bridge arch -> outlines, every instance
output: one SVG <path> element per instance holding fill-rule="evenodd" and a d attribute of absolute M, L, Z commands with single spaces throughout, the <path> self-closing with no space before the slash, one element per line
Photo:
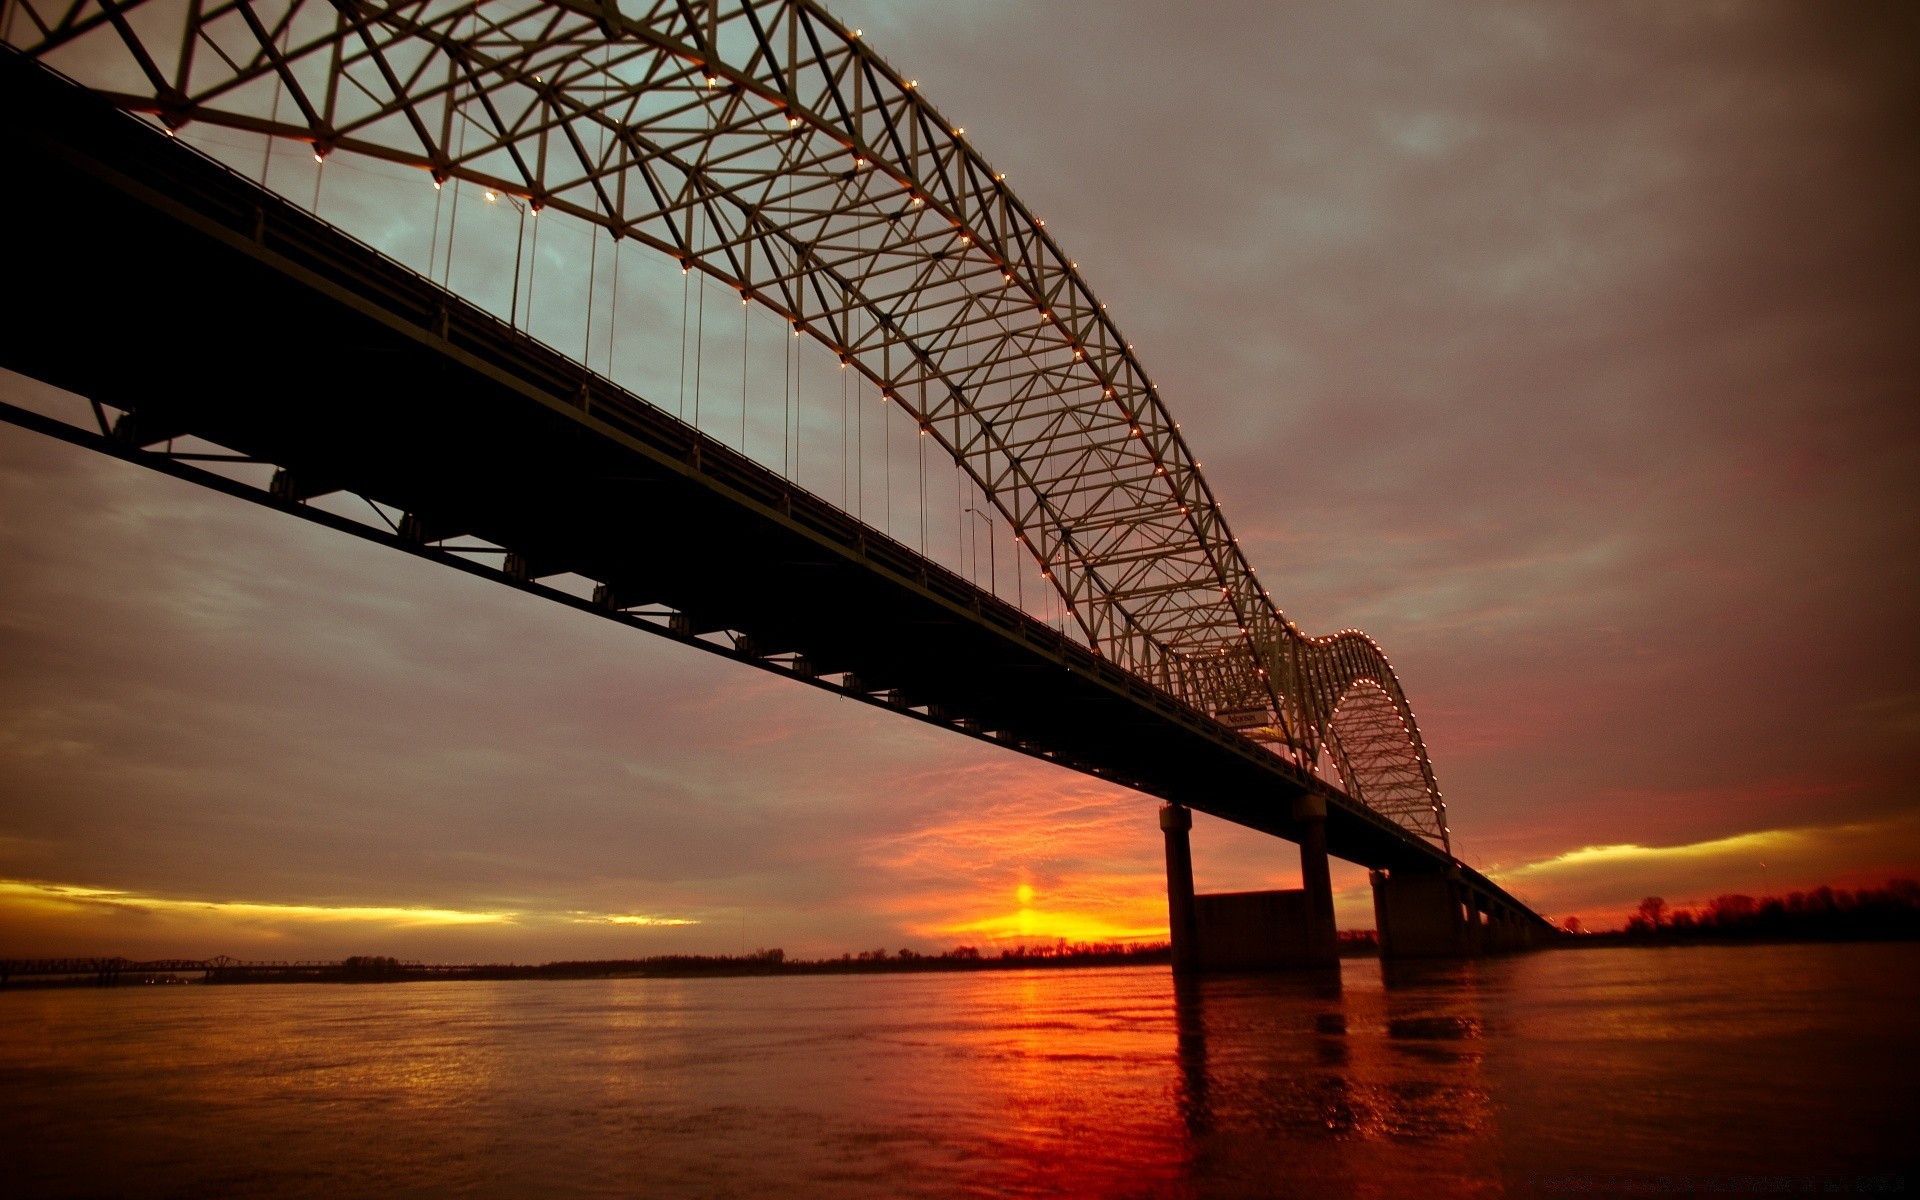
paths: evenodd
<path fill-rule="evenodd" d="M 1051 232 L 915 84 L 811 0 L 155 0 L 13 0 L 12 42 L 173 130 L 197 122 L 310 143 L 317 158 L 347 150 L 499 190 L 639 242 L 740 291 L 840 356 L 952 456 L 1019 537 L 1096 652 L 1305 766 L 1334 756 L 1364 802 L 1380 795 L 1397 821 L 1445 845 L 1444 809 L 1411 714 L 1389 663 L 1365 634 L 1306 637 L 1273 603 L 1240 550 L 1179 428 L 1123 335 Z M 1418 770 L 1390 775 L 1372 728 L 1384 720 L 1377 692 L 1409 733 Z M 1434 820 L 1416 817 L 1415 776 Z"/>

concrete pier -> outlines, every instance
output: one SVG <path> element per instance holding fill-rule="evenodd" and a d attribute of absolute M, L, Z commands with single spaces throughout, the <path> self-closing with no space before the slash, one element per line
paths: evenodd
<path fill-rule="evenodd" d="M 1164 835 L 1172 964 L 1173 971 L 1178 975 L 1193 974 L 1198 968 L 1194 885 L 1191 862 L 1190 832 L 1192 825 L 1192 813 L 1182 805 L 1166 804 L 1159 811 L 1159 823 Z"/>
<path fill-rule="evenodd" d="M 1303 889 L 1195 895 L 1191 862 L 1191 812 L 1182 806 L 1166 805 L 1160 811 L 1160 824 L 1165 839 L 1169 919 L 1174 973 L 1182 977 L 1204 972 L 1261 971 L 1334 966 L 1338 961 L 1324 823 L 1325 807 L 1296 806 L 1296 818 L 1301 828 Z"/>
<path fill-rule="evenodd" d="M 1434 872 L 1402 869 L 1370 872 L 1380 949 L 1383 958 L 1458 957 L 1523 950 L 1531 947 L 1539 930 L 1536 919 L 1469 885 L 1458 870 Z"/>
<path fill-rule="evenodd" d="M 1326 833 L 1326 806 L 1324 798 L 1309 793 L 1293 801 L 1293 817 L 1299 829 L 1300 862 L 1304 896 L 1304 954 L 1309 965 L 1335 965 L 1338 957 L 1337 933 L 1332 903 L 1330 873 Z"/>

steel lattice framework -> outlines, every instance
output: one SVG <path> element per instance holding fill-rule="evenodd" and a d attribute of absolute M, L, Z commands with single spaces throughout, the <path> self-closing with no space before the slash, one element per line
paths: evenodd
<path fill-rule="evenodd" d="M 1098 654 L 1303 764 L 1333 762 L 1354 798 L 1447 848 L 1445 810 L 1410 708 L 1384 653 L 1358 630 L 1311 638 L 1293 626 L 1258 584 L 1177 426 L 1131 348 L 1053 237 L 963 136 L 901 75 L 812 0 L 188 0 L 11 0 L 5 33 L 10 43 L 173 130 L 194 121 L 310 143 L 317 157 L 347 150 L 498 190 L 655 248 L 773 310 L 857 369 L 954 457 L 1024 542 Z"/>

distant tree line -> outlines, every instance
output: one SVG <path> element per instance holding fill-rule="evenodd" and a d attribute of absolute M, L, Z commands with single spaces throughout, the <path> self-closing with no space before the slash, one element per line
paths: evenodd
<path fill-rule="evenodd" d="M 961 945 L 937 954 L 918 952 L 906 947 L 893 954 L 883 948 L 840 955 L 838 959 L 799 961 L 792 964 L 802 970 L 866 969 L 897 970 L 933 970 L 1001 965 L 1006 966 L 1039 965 L 1097 965 L 1166 959 L 1170 952 L 1168 943 L 1070 942 L 1063 938 L 1050 943 L 1020 944 L 983 954 L 977 946 Z"/>
<path fill-rule="evenodd" d="M 1920 883 L 1910 879 L 1895 879 L 1882 888 L 1842 889 L 1827 887 L 1761 899 L 1742 894 L 1722 894 L 1704 906 L 1672 908 L 1659 896 L 1646 897 L 1628 920 L 1622 936 L 1639 940 L 1745 939 L 1820 940 L 1872 940 L 1920 938 Z"/>

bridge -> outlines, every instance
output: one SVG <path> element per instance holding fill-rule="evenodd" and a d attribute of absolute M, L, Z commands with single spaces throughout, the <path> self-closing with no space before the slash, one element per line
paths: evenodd
<path fill-rule="evenodd" d="M 967 139 L 901 74 L 811 0 L 615 3 L 611 0 L 8 0 L 3 77 L 9 112 L 34 114 L 0 129 L 0 210 L 24 236 L 9 267 L 17 306 L 0 331 L 0 364 L 87 400 L 83 420 L 4 406 L 13 423 L 652 633 L 1161 798 L 1176 969 L 1328 963 L 1335 953 L 1328 855 L 1369 867 L 1386 954 L 1457 954 L 1528 945 L 1551 927 L 1453 854 L 1444 803 L 1409 703 L 1384 652 L 1361 631 L 1307 636 L 1259 585 L 1162 396 L 1073 261 Z M 334 156 L 414 175 L 434 230 L 424 271 L 377 251 L 318 215 Z M 1186 835 L 1192 808 L 1301 844 L 1301 891 L 1195 897 Z M 674 413 L 624 384 L 616 349 L 679 339 L 681 369 Z M 619 318 L 621 268 L 679 267 L 682 320 Z M 555 224 L 586 240 L 589 255 L 536 327 L 538 237 Z M 738 434 L 701 410 L 703 368 L 721 336 L 738 349 Z M 835 391 L 803 405 L 808 354 L 838 379 L 840 503 L 827 500 L 818 442 Z M 779 320 L 782 368 L 750 399 L 752 310 Z M 203 130 L 240 139 L 260 178 L 188 145 Z M 708 286 L 739 297 L 740 333 L 707 335 Z M 895 446 L 904 431 L 919 495 L 896 524 Z M 779 451 L 748 452 L 755 428 L 779 386 Z M 885 502 L 869 514 L 867 473 L 884 473 Z M 286 146 L 312 161 L 289 182 Z M 952 530 L 955 561 L 933 549 Z"/>

